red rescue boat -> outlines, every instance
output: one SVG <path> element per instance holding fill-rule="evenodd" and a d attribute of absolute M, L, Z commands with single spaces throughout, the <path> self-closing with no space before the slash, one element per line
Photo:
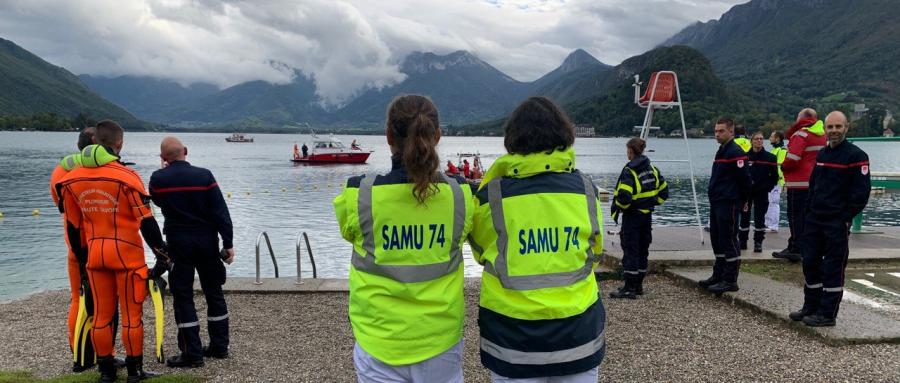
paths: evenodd
<path fill-rule="evenodd" d="M 302 154 L 295 151 L 294 156 L 291 161 L 295 163 L 334 163 L 361 164 L 365 163 L 373 151 L 364 149 L 356 144 L 356 140 L 348 147 L 344 146 L 343 143 L 332 135 L 325 139 L 321 139 L 317 136 L 313 135 L 314 143 L 307 153 Z"/>

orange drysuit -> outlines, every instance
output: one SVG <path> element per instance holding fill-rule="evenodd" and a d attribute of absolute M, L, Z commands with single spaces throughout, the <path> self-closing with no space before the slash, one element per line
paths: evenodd
<path fill-rule="evenodd" d="M 67 245 L 68 252 L 67 255 L 67 268 L 70 285 L 70 304 L 68 314 L 68 328 L 69 344 L 71 345 L 73 341 L 75 324 L 77 317 L 79 303 L 81 280 L 81 271 L 80 273 L 78 262 L 73 253 Z M 51 174 L 50 179 L 50 192 L 55 205 L 59 205 L 59 198 L 55 186 L 69 171 L 58 164 Z M 65 229 L 66 221 L 65 216 L 63 213 L 63 226 Z M 68 245 L 68 237 L 64 236 Z"/>
<path fill-rule="evenodd" d="M 123 342 L 128 356 L 142 356 L 143 341 L 142 306 L 147 293 L 147 281 L 148 273 L 140 231 L 141 221 L 146 218 L 152 218 L 152 212 L 148 204 L 149 199 L 138 173 L 117 161 L 113 161 L 98 167 L 82 167 L 72 170 L 61 179 L 58 185 L 63 201 L 63 209 L 68 224 L 79 231 L 84 239 L 78 243 L 87 250 L 87 263 L 86 267 L 94 302 L 93 345 L 98 357 L 110 356 L 113 352 L 113 332 L 112 323 L 117 299 L 121 310 Z M 70 229 L 68 233 L 70 246 L 75 244 Z M 74 252 L 84 251 L 72 248 Z"/>

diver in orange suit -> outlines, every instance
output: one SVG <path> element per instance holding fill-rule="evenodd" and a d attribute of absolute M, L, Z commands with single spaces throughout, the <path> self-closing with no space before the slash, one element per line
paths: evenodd
<path fill-rule="evenodd" d="M 68 334 L 69 344 L 76 355 L 76 360 L 73 365 L 73 372 L 81 372 L 93 366 L 93 350 L 79 350 L 78 345 L 73 344 L 77 317 L 82 279 L 81 266 L 72 251 L 67 251 L 67 267 L 70 285 L 70 304 L 68 314 Z M 68 172 L 81 165 L 80 156 L 80 151 L 93 143 L 95 128 L 87 127 L 80 132 L 77 143 L 78 153 L 64 157 L 54 169 L 50 177 L 50 194 L 53 199 L 55 207 L 59 205 L 59 196 L 55 186 Z M 62 223 L 65 229 L 65 216 Z M 83 355 L 77 355 L 80 351 Z"/>
<path fill-rule="evenodd" d="M 167 268 L 165 244 L 149 205 L 149 199 L 138 173 L 119 162 L 118 154 L 122 148 L 124 131 L 117 123 L 107 120 L 97 124 L 95 138 L 98 145 L 86 146 L 81 155 L 82 166 L 74 169 L 64 176 L 56 186 L 62 200 L 61 210 L 66 216 L 68 244 L 78 260 L 85 260 L 94 304 L 93 344 L 97 357 L 102 382 L 113 382 L 116 378 L 113 351 L 113 320 L 117 299 L 121 312 L 122 340 L 125 346 L 129 383 L 157 375 L 143 370 L 143 346 L 144 334 L 142 320 L 143 302 L 148 293 L 147 278 L 163 274 Z M 142 236 L 157 256 L 157 262 L 152 271 L 148 269 L 144 256 Z"/>

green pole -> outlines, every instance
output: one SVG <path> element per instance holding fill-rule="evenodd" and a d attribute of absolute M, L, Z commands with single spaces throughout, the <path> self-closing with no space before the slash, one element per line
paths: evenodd
<path fill-rule="evenodd" d="M 853 218 L 851 228 L 851 232 L 854 233 L 860 233 L 862 230 L 862 213 L 860 213 Z"/>

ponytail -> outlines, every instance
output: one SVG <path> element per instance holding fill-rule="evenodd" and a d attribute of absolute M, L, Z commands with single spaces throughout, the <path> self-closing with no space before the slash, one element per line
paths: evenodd
<path fill-rule="evenodd" d="M 397 97 L 391 104 L 388 110 L 388 127 L 393 133 L 395 140 L 394 144 L 396 151 L 400 156 L 409 178 L 414 183 L 412 194 L 419 204 L 424 204 L 427 199 L 437 193 L 438 189 L 435 184 L 438 180 L 439 157 L 436 150 L 439 126 L 437 109 L 432 102 L 423 96 L 413 95 Z"/>

